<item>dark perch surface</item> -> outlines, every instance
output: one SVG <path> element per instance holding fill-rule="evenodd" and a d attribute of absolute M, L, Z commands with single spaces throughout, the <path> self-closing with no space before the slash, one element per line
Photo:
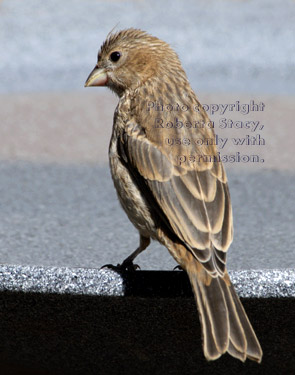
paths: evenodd
<path fill-rule="evenodd" d="M 201 337 L 195 304 L 192 298 L 149 298 L 84 296 L 20 293 L 7 292 L 1 294 L 1 351 L 0 355 L 2 374 L 9 374 L 8 368 L 30 370 L 28 374 L 54 374 L 190 374 L 196 373 L 259 374 L 291 374 L 295 369 L 295 331 L 290 312 L 295 310 L 295 299 L 245 299 L 243 303 L 254 326 L 264 351 L 263 361 L 261 365 L 248 361 L 243 364 L 227 355 L 217 361 L 209 363 L 204 359 L 201 347 Z"/>
<path fill-rule="evenodd" d="M 247 298 L 241 299 L 265 351 L 261 366 L 249 361 L 243 364 L 227 355 L 214 362 L 209 363 L 204 359 L 201 346 L 201 336 L 196 308 L 185 273 L 179 271 L 169 272 L 148 272 L 124 273 L 123 277 L 108 270 L 96 271 L 98 277 L 102 271 L 106 277 L 123 280 L 122 288 L 107 291 L 102 288 L 99 296 L 99 278 L 93 281 L 98 283 L 97 295 L 74 295 L 62 290 L 63 294 L 22 292 L 3 290 L 0 298 L 1 308 L 0 329 L 1 333 L 0 370 L 2 375 L 33 374 L 157 374 L 268 374 L 292 374 L 295 369 L 295 329 L 292 312 L 295 308 L 295 298 L 291 296 L 283 298 Z M 232 273 L 236 285 L 247 280 L 237 273 Z M 288 270 L 289 278 L 285 276 L 286 286 L 294 277 L 294 272 Z M 82 271 L 72 270 L 78 280 L 82 278 Z M 126 296 L 116 296 L 119 290 Z M 59 272 L 67 277 L 68 271 Z M 39 276 L 46 274 L 39 269 Z M 25 279 L 30 280 L 28 271 Z M 248 281 L 253 286 L 255 281 Z"/>

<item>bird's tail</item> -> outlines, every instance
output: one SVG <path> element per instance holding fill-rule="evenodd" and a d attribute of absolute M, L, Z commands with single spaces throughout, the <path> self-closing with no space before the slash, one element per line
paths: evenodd
<path fill-rule="evenodd" d="M 207 360 L 212 360 L 216 359 L 226 352 L 244 362 L 248 358 L 259 363 L 261 362 L 262 356 L 262 350 L 251 324 L 230 280 L 227 270 L 223 277 L 212 277 L 195 258 L 194 261 L 189 263 L 186 268 L 195 296 L 198 308 L 203 335 L 203 348 L 204 354 Z"/>

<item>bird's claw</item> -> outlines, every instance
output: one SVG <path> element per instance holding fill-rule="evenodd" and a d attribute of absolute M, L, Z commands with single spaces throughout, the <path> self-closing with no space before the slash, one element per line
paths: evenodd
<path fill-rule="evenodd" d="M 117 266 L 111 264 L 107 264 L 101 267 L 102 268 L 107 268 L 112 269 L 112 270 L 121 272 L 126 271 L 131 271 L 133 272 L 140 268 L 140 266 L 136 264 L 135 264 L 131 261 L 123 261 L 122 264 L 117 264 Z"/>
<path fill-rule="evenodd" d="M 175 266 L 175 268 L 174 266 L 173 271 L 177 270 L 184 271 L 184 269 L 179 265 Z"/>
<path fill-rule="evenodd" d="M 112 264 L 107 264 L 103 265 L 100 269 L 107 268 L 114 270 L 118 270 L 118 267 L 119 265 L 116 266 Z"/>
<path fill-rule="evenodd" d="M 123 261 L 123 262 L 120 266 L 121 269 L 123 270 L 132 271 L 136 271 L 138 268 L 140 271 L 140 266 L 137 264 L 135 264 L 131 261 Z"/>

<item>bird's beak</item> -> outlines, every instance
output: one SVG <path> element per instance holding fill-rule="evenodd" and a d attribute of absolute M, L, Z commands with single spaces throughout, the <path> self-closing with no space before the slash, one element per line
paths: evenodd
<path fill-rule="evenodd" d="M 99 86 L 105 86 L 107 82 L 107 75 L 105 69 L 95 67 L 90 74 L 87 79 L 85 83 L 84 87 Z"/>

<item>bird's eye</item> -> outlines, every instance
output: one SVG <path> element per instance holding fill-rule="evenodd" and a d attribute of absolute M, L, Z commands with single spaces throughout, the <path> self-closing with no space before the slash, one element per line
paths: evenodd
<path fill-rule="evenodd" d="M 121 55 L 121 53 L 117 51 L 116 51 L 112 53 L 111 53 L 110 57 L 111 61 L 116 62 L 120 59 Z"/>

